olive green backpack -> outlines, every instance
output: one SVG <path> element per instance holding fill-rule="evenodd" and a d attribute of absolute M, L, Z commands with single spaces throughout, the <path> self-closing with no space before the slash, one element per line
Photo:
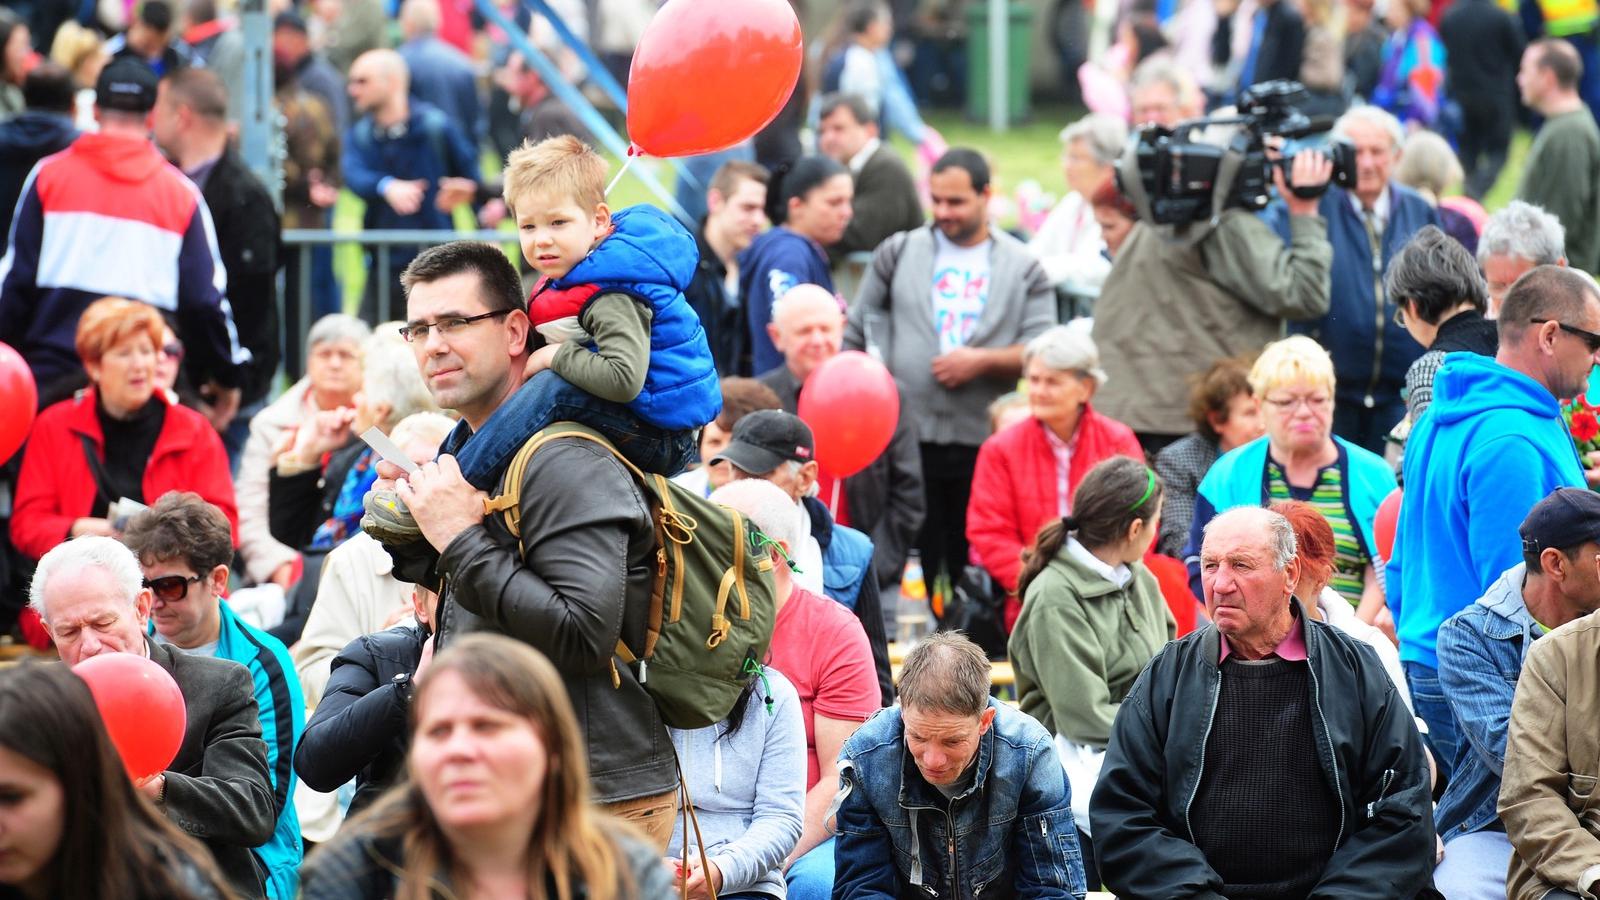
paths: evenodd
<path fill-rule="evenodd" d="M 776 617 L 775 591 L 765 537 L 741 513 L 708 500 L 660 475 L 642 472 L 599 433 L 576 423 L 562 422 L 543 429 L 527 441 L 509 463 L 503 482 L 505 494 L 486 503 L 488 513 L 501 515 L 509 531 L 520 540 L 520 494 L 524 472 L 534 453 L 553 440 L 587 440 L 604 448 L 629 469 L 645 494 L 653 519 L 657 560 L 643 647 L 631 648 L 619 639 L 614 655 L 626 664 L 635 665 L 639 682 L 654 699 L 667 726 L 685 729 L 705 727 L 725 719 L 750 679 L 747 659 L 760 664 L 767 656 Z M 613 659 L 613 680 L 619 682 Z"/>

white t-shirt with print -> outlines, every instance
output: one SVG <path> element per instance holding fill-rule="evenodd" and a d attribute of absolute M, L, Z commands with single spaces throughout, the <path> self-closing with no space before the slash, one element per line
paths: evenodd
<path fill-rule="evenodd" d="M 936 255 L 931 293 L 933 320 L 941 354 L 966 345 L 974 331 L 989 297 L 991 268 L 990 257 L 992 238 L 970 247 L 960 246 L 949 240 L 942 232 L 935 230 Z"/>

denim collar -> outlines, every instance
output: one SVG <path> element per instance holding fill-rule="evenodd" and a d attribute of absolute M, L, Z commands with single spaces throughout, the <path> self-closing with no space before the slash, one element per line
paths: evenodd
<path fill-rule="evenodd" d="M 1542 635 L 1545 631 L 1533 618 L 1523 602 L 1522 593 L 1526 570 L 1526 563 L 1519 563 L 1504 573 L 1477 602 L 1492 614 L 1486 617 L 1482 627 L 1485 636 L 1497 640 L 1508 640 Z"/>

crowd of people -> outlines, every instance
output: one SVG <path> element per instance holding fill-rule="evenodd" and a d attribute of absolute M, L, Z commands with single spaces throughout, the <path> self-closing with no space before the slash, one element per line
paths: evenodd
<path fill-rule="evenodd" d="M 275 96 L 286 148 L 281 208 L 234 146 L 245 51 L 235 14 L 207 0 L 60 7 L 41 1 L 0 9 L 0 340 L 20 353 L 39 394 L 26 444 L 0 472 L 0 628 L 58 660 L 0 669 L 1 896 L 115 898 L 737 897 L 1224 897 L 1583 898 L 1600 891 L 1594 813 L 1600 593 L 1600 383 L 1600 142 L 1594 2 L 1202 0 L 1123 4 L 1097 52 L 1062 56 L 1089 112 L 1060 131 L 1063 198 L 1010 228 L 1000 158 L 946 141 L 918 113 L 940 89 L 925 67 L 930 13 L 872 0 L 848 3 L 774 123 L 735 148 L 685 161 L 676 200 L 694 219 L 607 203 L 608 165 L 507 35 L 456 0 L 328 0 L 271 6 Z M 1313 138 L 1272 168 L 1273 199 L 1260 210 L 1221 201 L 1187 225 L 1155 216 L 1129 142 L 1233 106 L 1243 92 L 1278 79 L 1298 80 L 1342 151 Z M 130 781 L 75 664 L 106 653 L 139 654 L 167 673 L 185 699 L 183 740 L 164 772 Z M 876 358 L 899 401 L 887 444 L 860 469 L 832 470 L 830 426 L 801 416 L 816 372 L 852 350 Z M 343 191 L 365 202 L 364 228 L 438 231 L 425 246 L 373 244 L 363 297 L 346 305 L 328 253 L 285 254 L 282 229 L 325 226 Z M 653 3 L 552 3 L 618 77 Z M 580 87 L 593 78 L 543 17 L 508 3 L 502 11 Z M 1537 129 L 1511 202 L 1485 211 L 1519 117 Z M 518 249 L 451 238 L 467 213 Z M 711 609 L 684 662 L 681 626 Z M 913 609 L 937 630 L 909 635 Z"/>

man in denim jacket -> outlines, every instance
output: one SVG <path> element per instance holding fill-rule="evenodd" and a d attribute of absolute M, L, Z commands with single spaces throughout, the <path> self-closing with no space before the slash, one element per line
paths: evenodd
<path fill-rule="evenodd" d="M 835 900 L 913 896 L 954 900 L 976 900 L 987 895 L 1022 898 L 1084 898 L 1086 887 L 1067 784 L 1050 735 L 1036 720 L 989 697 L 990 664 L 980 649 L 959 633 L 945 632 L 926 637 L 906 658 L 899 686 L 901 705 L 880 711 L 846 742 L 840 756 L 841 791 L 835 801 L 836 859 Z"/>
<path fill-rule="evenodd" d="M 1435 872 L 1435 885 L 1452 900 L 1506 897 L 1507 868 L 1513 849 L 1496 811 L 1515 686 L 1531 644 L 1550 630 L 1600 609 L 1600 575 L 1595 560 L 1600 534 L 1600 496 L 1586 489 L 1559 488 L 1534 506 L 1519 528 L 1524 561 L 1506 571 L 1481 599 L 1444 622 L 1437 635 L 1441 687 L 1462 735 L 1451 767 L 1452 778 L 1435 812 L 1436 829 L 1445 842 L 1445 857 Z"/>

